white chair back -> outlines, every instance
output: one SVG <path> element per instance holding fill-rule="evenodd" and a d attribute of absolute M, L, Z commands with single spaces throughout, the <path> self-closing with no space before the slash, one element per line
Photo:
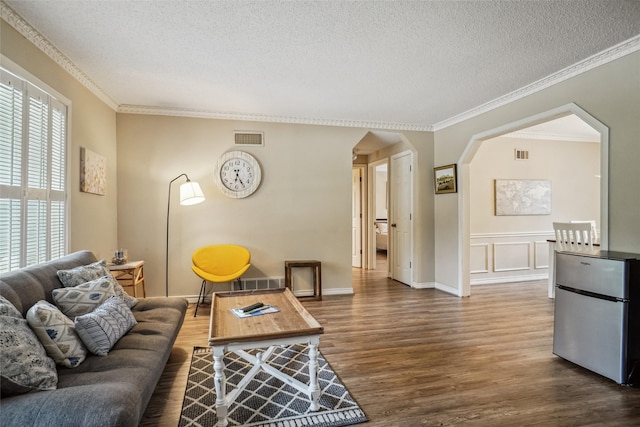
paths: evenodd
<path fill-rule="evenodd" d="M 591 224 L 592 240 L 593 238 L 594 243 L 598 242 L 599 238 L 598 233 L 596 226 L 596 221 L 594 220 L 580 221 L 582 220 L 572 220 L 571 223 L 587 223 Z"/>
<path fill-rule="evenodd" d="M 593 251 L 593 241 L 592 226 L 591 222 L 554 222 L 553 225 L 556 238 L 556 250 L 576 252 Z"/>

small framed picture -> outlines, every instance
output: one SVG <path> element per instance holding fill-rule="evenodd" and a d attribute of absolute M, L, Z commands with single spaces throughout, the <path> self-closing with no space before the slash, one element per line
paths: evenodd
<path fill-rule="evenodd" d="M 448 165 L 434 168 L 434 178 L 435 192 L 436 194 L 455 193 L 457 192 L 457 181 L 456 164 Z"/>

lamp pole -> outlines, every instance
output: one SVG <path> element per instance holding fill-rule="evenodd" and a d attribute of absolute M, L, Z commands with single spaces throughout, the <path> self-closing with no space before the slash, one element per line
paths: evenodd
<path fill-rule="evenodd" d="M 204 197 L 200 188 L 199 184 L 190 180 L 186 173 L 182 173 L 169 182 L 168 195 L 167 210 L 166 233 L 165 263 L 165 294 L 168 298 L 168 291 L 169 285 L 168 272 L 169 258 L 168 254 L 169 246 L 169 226 L 171 195 L 171 187 L 172 183 L 182 177 L 186 177 L 186 183 L 182 184 L 182 186 L 189 184 L 191 184 L 191 186 L 188 198 L 184 198 L 181 190 L 181 199 L 180 203 L 184 205 L 195 204 L 204 201 Z"/>

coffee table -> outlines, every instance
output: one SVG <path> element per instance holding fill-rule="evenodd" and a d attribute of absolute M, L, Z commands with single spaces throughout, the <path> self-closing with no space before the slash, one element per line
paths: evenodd
<path fill-rule="evenodd" d="M 222 427 L 227 426 L 228 408 L 260 370 L 264 371 L 303 392 L 307 393 L 311 403 L 309 408 L 313 411 L 318 410 L 320 393 L 317 374 L 318 370 L 318 348 L 320 336 L 323 332 L 323 328 L 307 311 L 288 288 L 264 290 L 221 292 L 213 293 L 212 310 L 208 342 L 213 353 L 216 400 L 217 426 Z M 305 342 L 309 348 L 309 384 L 305 384 L 269 365 L 268 361 L 276 346 L 296 344 Z M 224 354 L 231 351 L 254 365 L 251 369 L 232 391 L 226 394 L 226 377 L 224 373 Z M 279 312 L 244 318 L 238 318 L 230 309 L 244 307 L 259 302 L 278 308 Z M 255 356 L 244 350 L 267 348 L 264 352 L 257 353 Z"/>

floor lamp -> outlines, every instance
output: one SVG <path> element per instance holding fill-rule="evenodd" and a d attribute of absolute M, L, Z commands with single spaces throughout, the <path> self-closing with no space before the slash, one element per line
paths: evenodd
<path fill-rule="evenodd" d="M 166 296 L 168 296 L 168 289 L 169 285 L 168 274 L 168 265 L 169 261 L 168 257 L 169 237 L 169 220 L 171 197 L 171 184 L 178 179 L 182 177 L 186 177 L 186 182 L 180 185 L 180 205 L 194 205 L 203 202 L 205 199 L 204 195 L 198 183 L 196 182 L 192 182 L 187 175 L 183 173 L 170 181 L 169 184 L 167 209 L 166 240 L 165 263 L 165 280 Z"/>

